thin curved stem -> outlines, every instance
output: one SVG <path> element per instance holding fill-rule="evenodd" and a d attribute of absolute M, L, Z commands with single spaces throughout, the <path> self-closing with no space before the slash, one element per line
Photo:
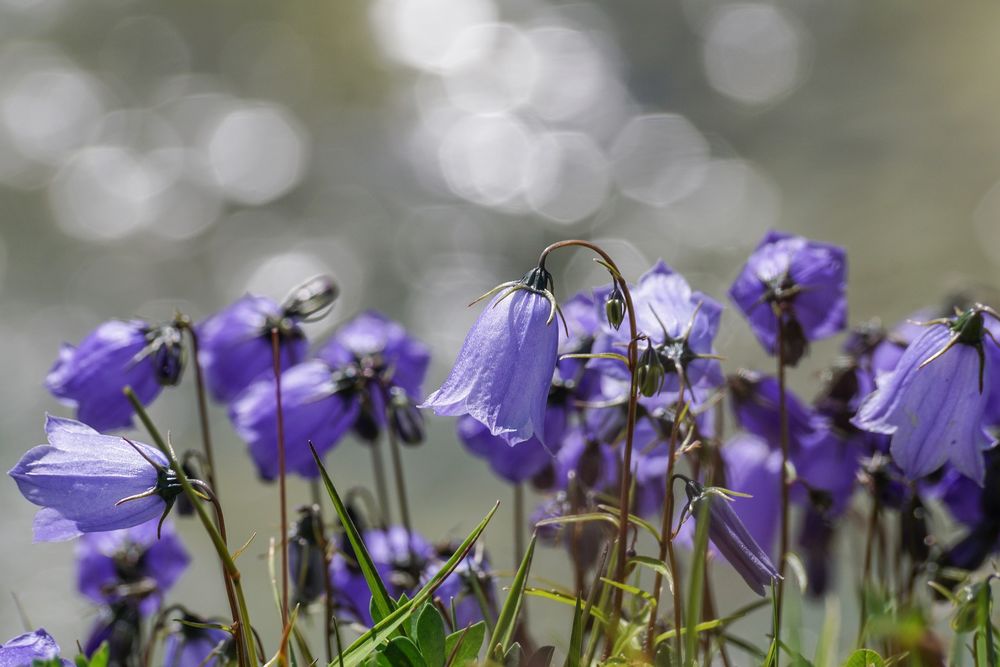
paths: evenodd
<path fill-rule="evenodd" d="M 281 610 L 283 627 L 288 626 L 289 588 L 288 557 L 287 491 L 286 482 L 286 459 L 281 376 L 280 343 L 280 334 L 277 327 L 272 327 L 271 334 L 273 369 L 275 387 L 278 462 L 279 474 L 279 481 L 280 543 L 282 578 L 282 599 Z M 283 656 L 287 647 L 283 641 L 279 652 Z"/>
<path fill-rule="evenodd" d="M 617 283 L 623 294 L 626 304 L 630 338 L 627 355 L 630 374 L 630 383 L 625 447 L 620 487 L 619 505 L 622 513 L 617 540 L 617 556 L 613 581 L 625 584 L 627 559 L 628 516 L 632 478 L 631 464 L 635 427 L 637 418 L 638 388 L 636 374 L 638 353 L 637 351 L 638 329 L 634 305 L 629 287 L 612 258 L 601 248 L 595 244 L 584 240 L 565 240 L 550 245 L 543 250 L 538 261 L 538 266 L 544 270 L 546 257 L 552 252 L 560 248 L 576 246 L 588 249 L 600 256 L 613 276 L 613 281 Z M 621 614 L 623 598 L 623 588 L 614 587 L 612 609 L 612 614 L 608 626 L 606 652 L 613 644 Z"/>
<path fill-rule="evenodd" d="M 256 648 L 251 636 L 252 627 L 241 583 L 241 574 L 230 552 L 221 531 L 207 514 L 201 503 L 199 495 L 185 473 L 173 450 L 162 436 L 131 387 L 126 387 L 123 391 L 156 445 L 167 458 L 184 492 L 191 502 L 202 524 L 210 538 L 222 563 L 227 579 L 230 583 L 235 596 L 235 604 L 232 610 L 234 618 L 234 637 L 241 648 L 238 656 L 243 660 L 239 667 L 256 667 L 258 662 Z M 221 516 L 221 506 L 215 501 L 216 512 Z M 220 525 L 224 525 L 224 520 L 220 520 Z"/>
<path fill-rule="evenodd" d="M 779 576 L 776 592 L 775 628 L 774 633 L 776 645 L 780 647 L 783 605 L 785 585 L 785 577 L 790 539 L 789 534 L 790 513 L 789 446 L 789 417 L 787 407 L 785 361 L 785 328 L 783 315 L 778 312 L 777 323 L 777 367 L 779 390 L 780 443 L 782 462 L 780 481 L 780 498 L 781 502 L 780 527 Z M 780 660 L 780 650 L 775 652 L 774 667 L 778 667 Z"/>
<path fill-rule="evenodd" d="M 677 444 L 686 388 L 684 374 L 678 374 L 679 382 L 679 394 L 675 406 L 675 412 L 670 434 L 668 463 L 666 481 L 666 494 L 661 526 L 659 560 L 663 561 L 669 559 L 672 591 L 674 617 L 676 664 L 681 664 L 682 634 L 680 630 L 682 625 L 681 596 L 680 581 L 672 539 L 674 507 L 673 482 L 677 452 Z M 652 659 L 653 643 L 656 634 L 655 627 L 659 602 L 662 590 L 663 576 L 659 570 L 654 576 L 653 598 L 654 604 L 648 621 L 645 647 L 648 658 Z"/>
<path fill-rule="evenodd" d="M 187 332 L 190 341 L 195 377 L 200 427 L 205 465 L 205 479 L 218 497 L 219 491 L 218 481 L 215 475 L 216 469 L 214 459 L 212 441 L 208 416 L 207 399 L 203 371 L 200 361 L 198 335 L 189 317 L 185 315 L 179 315 L 176 322 L 178 326 Z"/>

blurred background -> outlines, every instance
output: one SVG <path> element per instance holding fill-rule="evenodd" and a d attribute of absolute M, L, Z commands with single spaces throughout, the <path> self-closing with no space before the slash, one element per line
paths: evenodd
<path fill-rule="evenodd" d="M 114 317 L 170 318 L 178 308 L 199 320 L 248 291 L 279 298 L 302 278 L 329 272 L 343 293 L 332 315 L 309 330 L 319 339 L 362 308 L 374 307 L 405 323 L 435 353 L 427 391 L 442 379 L 476 313 L 465 304 L 496 283 L 521 276 L 548 242 L 575 236 L 601 241 L 631 278 L 661 257 L 718 300 L 765 229 L 778 227 L 848 247 L 852 320 L 880 315 L 891 323 L 965 281 L 1000 283 L 1000 84 L 997 79 L 999 4 L 983 1 L 949 3 L 845 0 L 560 2 L 553 0 L 343 0 L 327 2 L 100 0 L 0 0 L 0 437 L 0 462 L 8 470 L 26 449 L 44 441 L 44 411 L 71 414 L 47 395 L 41 384 L 61 342 L 77 342 L 100 321 Z M 0 636 L 22 631 L 13 592 L 34 624 L 48 628 L 66 649 L 89 631 L 92 607 L 75 593 L 72 544 L 31 544 L 32 507 L 10 481 L 0 484 L 2 512 Z M 498 568 L 511 569 L 510 489 L 493 479 L 484 463 L 460 452 L 450 419 L 432 418 L 428 444 L 405 453 L 417 527 L 431 539 L 463 536 L 498 498 L 506 504 L 486 536 Z M 278 524 L 275 487 L 252 484 L 254 470 L 218 405 L 213 415 L 232 542 L 259 535 L 242 559 L 258 623 L 272 646 L 277 626 L 262 555 Z M 223 612 L 224 600 L 208 542 L 191 523 L 179 526 L 195 561 L 172 597 L 206 614 Z M 198 446 L 192 375 L 156 402 L 152 414 L 180 446 Z M 740 318 L 728 312 L 717 345 L 731 371 L 742 365 L 771 368 Z M 552 259 L 560 299 L 606 281 L 587 254 L 566 251 Z M 340 485 L 369 483 L 368 453 L 347 440 L 327 460 Z M 806 392 L 838 349 L 836 340 L 817 345 L 791 380 Z M 568 634 L 569 616 L 533 601 L 538 638 L 547 642 Z M 545 550 L 537 573 L 559 578 L 566 572 L 563 551 Z M 293 483 L 293 499 L 306 499 L 306 488 Z"/>

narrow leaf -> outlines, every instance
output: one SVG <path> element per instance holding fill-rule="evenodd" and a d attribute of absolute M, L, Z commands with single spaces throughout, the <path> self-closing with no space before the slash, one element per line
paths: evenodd
<path fill-rule="evenodd" d="M 372 609 L 377 612 L 377 616 L 384 619 L 396 609 L 396 605 L 388 594 L 387 590 L 357 528 L 354 523 L 332 482 L 311 441 L 309 446 L 322 478 L 324 485 L 333 504 L 357 560 L 362 573 L 372 595 Z"/>
<path fill-rule="evenodd" d="M 495 659 L 500 660 L 506 653 L 513 636 L 522 602 L 535 547 L 537 536 L 533 534 L 531 540 L 513 580 L 509 593 L 500 612 L 489 642 L 489 652 Z"/>
<path fill-rule="evenodd" d="M 565 667 L 580 667 L 580 662 L 582 657 L 583 647 L 584 619 L 581 599 L 577 596 L 570 641 Z"/>

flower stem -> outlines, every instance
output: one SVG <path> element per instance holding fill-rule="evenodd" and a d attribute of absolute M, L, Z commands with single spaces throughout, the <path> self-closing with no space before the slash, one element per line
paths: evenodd
<path fill-rule="evenodd" d="M 379 440 L 376 439 L 369 444 L 371 451 L 373 476 L 379 510 L 383 524 L 386 528 L 391 522 L 391 518 L 385 474 L 384 464 L 381 453 Z"/>
<path fill-rule="evenodd" d="M 659 544 L 659 561 L 669 560 L 674 614 L 676 664 L 681 664 L 682 640 L 681 628 L 683 623 L 681 607 L 681 589 L 676 557 L 672 541 L 674 507 L 673 478 L 675 469 L 677 444 L 684 401 L 685 383 L 683 374 L 678 374 L 679 382 L 679 392 L 669 440 L 669 454 L 666 477 L 666 491 Z M 648 621 L 645 648 L 647 656 L 651 661 L 653 657 L 653 643 L 659 602 L 662 590 L 663 576 L 659 570 L 654 576 L 653 598 L 654 604 Z M 690 621 L 695 623 L 697 618 Z"/>
<path fill-rule="evenodd" d="M 287 557 L 288 535 L 287 512 L 286 459 L 282 397 L 280 350 L 280 335 L 277 327 L 272 327 L 271 332 L 273 371 L 275 382 L 275 388 L 279 482 L 280 541 L 282 578 L 282 603 L 281 607 L 283 628 L 288 625 L 289 589 L 289 579 Z M 279 652 L 284 656 L 285 646 L 284 641 Z"/>
<path fill-rule="evenodd" d="M 402 525 L 407 532 L 408 538 L 412 535 L 412 525 L 409 510 L 408 499 L 402 462 L 401 450 L 395 431 L 390 425 L 388 413 L 386 430 L 390 451 L 397 497 Z"/>
<path fill-rule="evenodd" d="M 157 447 L 164 453 L 184 492 L 192 504 L 212 542 L 222 563 L 225 574 L 234 590 L 236 607 L 232 609 L 234 620 L 233 626 L 234 638 L 242 648 L 239 655 L 243 660 L 239 667 L 255 667 L 258 663 L 256 647 L 252 635 L 252 628 L 241 582 L 241 574 L 220 531 L 201 505 L 201 498 L 195 491 L 172 449 L 160 433 L 130 386 L 123 391 Z M 217 513 L 221 516 L 221 506 L 215 505 Z M 225 524 L 220 518 L 220 526 Z"/>
<path fill-rule="evenodd" d="M 877 530 L 880 506 L 877 491 L 873 496 L 873 502 L 866 533 L 864 560 L 860 591 L 860 610 L 857 643 L 859 647 L 864 638 L 864 634 L 867 617 L 867 607 L 868 587 L 870 582 L 875 538 Z"/>
<path fill-rule="evenodd" d="M 777 366 L 779 397 L 780 442 L 782 462 L 781 473 L 779 477 L 781 510 L 780 519 L 779 577 L 776 589 L 776 604 L 774 636 L 776 645 L 780 648 L 774 653 L 774 667 L 779 667 L 783 602 L 785 585 L 785 576 L 789 546 L 790 499 L 789 494 L 789 417 L 787 407 L 785 361 L 785 329 L 783 316 L 779 313 L 777 319 Z"/>
<path fill-rule="evenodd" d="M 624 584 L 626 576 L 627 555 L 628 519 L 632 481 L 631 463 L 638 402 L 637 359 L 638 330 L 636 315 L 630 290 L 613 259 L 601 248 L 595 244 L 584 240 L 565 240 L 550 245 L 543 250 L 538 261 L 538 267 L 544 268 L 546 257 L 552 252 L 561 248 L 575 246 L 586 248 L 599 255 L 612 273 L 613 281 L 617 283 L 624 296 L 629 326 L 630 339 L 627 354 L 630 377 L 630 383 L 625 447 L 621 477 L 619 505 L 621 514 L 617 539 L 617 555 L 615 563 L 614 581 Z M 611 618 L 607 628 L 607 641 L 606 650 L 610 650 L 617 632 L 622 609 L 623 589 L 614 586 Z"/>
<path fill-rule="evenodd" d="M 186 331 L 189 337 L 195 375 L 198 408 L 203 450 L 206 466 L 205 474 L 207 482 L 218 498 L 219 492 L 218 480 L 215 475 L 216 471 L 208 416 L 207 401 L 203 370 L 200 362 L 199 347 L 199 342 L 196 330 L 188 316 L 179 314 L 175 321 L 178 327 Z"/>

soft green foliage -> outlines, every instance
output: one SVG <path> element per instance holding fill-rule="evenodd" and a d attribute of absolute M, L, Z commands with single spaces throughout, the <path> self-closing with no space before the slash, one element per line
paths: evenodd
<path fill-rule="evenodd" d="M 107 667 L 110 657 L 110 650 L 107 642 L 103 642 L 88 660 L 87 656 L 80 655 L 75 658 L 76 667 Z M 57 659 L 46 663 L 41 663 L 49 667 L 52 665 L 61 666 L 62 662 Z M 36 666 L 39 664 L 36 660 Z"/>
<path fill-rule="evenodd" d="M 852 653 L 842 667 L 884 667 L 885 662 L 881 656 L 875 651 L 868 649 L 860 649 Z"/>
<path fill-rule="evenodd" d="M 486 624 L 481 621 L 475 624 L 447 636 L 445 642 L 445 652 L 447 656 L 447 667 L 460 667 L 477 659 L 486 635 Z"/>
<path fill-rule="evenodd" d="M 516 626 L 519 613 L 522 605 L 528 574 L 530 569 L 536 543 L 537 536 L 533 535 L 515 576 L 508 596 L 500 612 L 490 640 L 490 655 L 496 659 L 505 655 L 511 642 Z"/>

